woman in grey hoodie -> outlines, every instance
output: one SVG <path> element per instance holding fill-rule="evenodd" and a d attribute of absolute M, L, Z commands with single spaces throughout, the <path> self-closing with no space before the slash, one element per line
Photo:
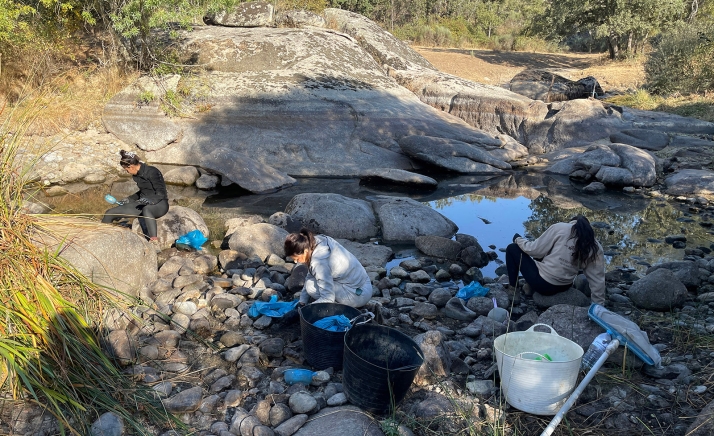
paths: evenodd
<path fill-rule="evenodd" d="M 372 295 L 372 289 L 371 282 L 364 267 L 360 264 L 356 257 L 331 237 L 324 235 L 316 235 L 304 228 L 297 233 L 292 233 L 288 235 L 284 243 L 285 255 L 293 258 L 296 262 L 303 263 L 308 266 L 308 273 L 301 293 L 300 304 L 307 304 L 312 296 L 316 303 L 329 302 L 334 302 L 355 307 L 362 307 L 369 301 Z"/>

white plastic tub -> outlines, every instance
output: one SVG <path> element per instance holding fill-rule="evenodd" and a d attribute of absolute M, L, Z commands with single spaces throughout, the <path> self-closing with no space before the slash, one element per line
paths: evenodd
<path fill-rule="evenodd" d="M 571 340 L 559 336 L 551 327 L 544 324 L 536 324 L 526 331 L 508 333 L 500 336 L 493 341 L 501 382 L 501 386 L 507 402 L 512 406 L 524 412 L 540 415 L 555 415 L 576 386 L 583 353 L 583 348 Z M 544 326 L 550 328 L 550 333 L 537 332 L 533 329 L 537 326 Z M 542 358 L 547 354 L 553 361 Z"/>

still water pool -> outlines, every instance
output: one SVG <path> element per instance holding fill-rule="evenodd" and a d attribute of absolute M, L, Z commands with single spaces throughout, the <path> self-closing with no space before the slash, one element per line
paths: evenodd
<path fill-rule="evenodd" d="M 297 185 L 273 194 L 232 196 L 228 193 L 210 197 L 204 203 L 204 207 L 237 213 L 255 213 L 268 216 L 277 211 L 282 211 L 293 196 L 303 192 L 338 193 L 349 197 L 368 199 L 375 195 L 389 195 L 408 196 L 430 206 L 456 223 L 460 232 L 475 236 L 485 250 L 494 250 L 500 258 L 482 269 L 483 275 L 494 277 L 494 271 L 505 258 L 502 251 L 512 240 L 514 233 L 537 236 L 554 223 L 568 220 L 580 212 L 589 218 L 605 251 L 609 270 L 618 267 L 633 268 L 642 273 L 651 265 L 666 261 L 681 260 L 685 249 L 677 249 L 664 241 L 668 235 L 686 235 L 686 248 L 698 248 L 705 252 L 710 252 L 714 237 L 710 229 L 712 209 L 635 194 L 612 192 L 596 196 L 583 194 L 580 186 L 563 177 L 528 173 L 491 178 L 468 176 L 441 179 L 437 189 L 426 192 L 405 187 L 361 183 L 357 180 L 345 179 L 300 179 Z M 394 246 L 396 259 L 388 263 L 387 267 L 396 266 L 401 260 L 420 255 L 413 247 Z"/>

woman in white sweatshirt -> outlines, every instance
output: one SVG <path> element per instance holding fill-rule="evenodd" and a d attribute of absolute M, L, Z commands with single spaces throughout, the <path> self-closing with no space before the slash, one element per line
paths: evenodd
<path fill-rule="evenodd" d="M 529 286 L 531 292 L 537 292 L 544 295 L 551 295 L 568 290 L 581 269 L 587 278 L 591 291 L 591 301 L 604 306 L 605 302 L 605 261 L 602 247 L 595 238 L 594 231 L 586 217 L 579 215 L 567 223 L 557 223 L 548 228 L 540 237 L 533 241 L 529 241 L 516 233 L 513 238 L 513 243 L 506 248 L 506 262 L 510 288 L 514 291 L 519 271 Z M 530 295 L 529 291 L 524 294 Z"/>
<path fill-rule="evenodd" d="M 312 297 L 316 303 L 329 302 L 334 302 L 355 307 L 362 307 L 369 301 L 372 295 L 372 286 L 366 271 L 354 255 L 331 237 L 324 235 L 316 235 L 304 228 L 297 233 L 292 233 L 288 235 L 284 243 L 285 255 L 291 257 L 297 262 L 307 264 L 308 272 L 300 298 L 300 304 L 307 304 Z"/>

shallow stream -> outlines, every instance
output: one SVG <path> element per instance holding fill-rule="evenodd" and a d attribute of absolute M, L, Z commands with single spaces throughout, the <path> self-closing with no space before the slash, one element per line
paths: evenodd
<path fill-rule="evenodd" d="M 502 251 L 511 241 L 514 234 L 538 236 L 549 226 L 581 213 L 589 218 L 605 251 L 609 270 L 619 267 L 633 268 L 642 274 L 650 264 L 682 259 L 685 251 L 665 242 L 665 237 L 671 235 L 686 235 L 686 248 L 698 248 L 708 253 L 714 246 L 711 216 L 714 207 L 704 207 L 636 194 L 609 191 L 605 194 L 593 196 L 581 193 L 582 187 L 565 177 L 523 172 L 508 176 L 491 178 L 477 176 L 441 177 L 437 189 L 421 190 L 406 186 L 362 183 L 357 179 L 299 179 L 296 185 L 271 194 L 257 195 L 244 191 L 226 189 L 208 196 L 190 189 L 170 187 L 172 197 L 180 197 L 179 204 L 189 205 L 201 213 L 212 232 L 211 239 L 222 239 L 223 221 L 239 214 L 259 214 L 266 218 L 278 211 L 283 211 L 290 200 L 299 193 L 337 193 L 348 197 L 367 199 L 376 195 L 407 196 L 430 206 L 456 223 L 460 232 L 475 236 L 485 250 L 494 250 L 500 258 L 482 269 L 484 276 L 495 277 L 495 270 L 505 258 Z M 65 212 L 70 209 L 74 213 L 91 209 L 81 203 L 90 201 L 93 195 L 77 195 L 61 201 L 64 206 L 56 209 Z M 403 259 L 420 255 L 413 246 L 393 246 L 396 258 L 388 263 L 387 268 L 396 265 Z M 96 197 L 103 196 L 104 188 Z M 60 204 L 56 199 L 49 203 Z"/>

